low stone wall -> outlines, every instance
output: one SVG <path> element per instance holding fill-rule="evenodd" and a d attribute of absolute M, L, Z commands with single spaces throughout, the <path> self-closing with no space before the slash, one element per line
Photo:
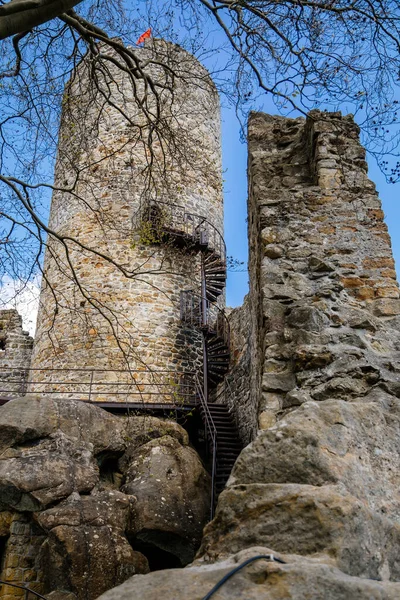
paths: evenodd
<path fill-rule="evenodd" d="M 38 525 L 29 521 L 28 517 L 22 513 L 1 512 L 0 517 L 0 534 L 4 541 L 4 557 L 2 567 L 2 576 L 5 581 L 19 585 L 28 585 L 30 589 L 40 593 L 44 592 L 43 579 L 43 574 L 38 563 L 38 558 L 40 547 L 46 537 Z M 4 585 L 0 589 L 0 599 L 6 600 L 25 597 L 25 590 L 10 586 Z"/>
<path fill-rule="evenodd" d="M 22 329 L 22 318 L 15 309 L 0 310 L 0 397 L 14 397 L 23 394 L 27 388 L 25 384 L 28 374 L 27 370 L 30 365 L 33 341 L 29 334 Z M 16 379 L 19 383 L 14 383 Z"/>

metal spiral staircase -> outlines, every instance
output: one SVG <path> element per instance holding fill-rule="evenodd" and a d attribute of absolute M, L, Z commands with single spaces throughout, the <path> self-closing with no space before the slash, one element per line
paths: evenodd
<path fill-rule="evenodd" d="M 189 289 L 181 292 L 180 314 L 182 323 L 201 332 L 203 347 L 203 382 L 196 375 L 196 392 L 205 429 L 212 468 L 212 489 L 211 518 L 213 514 L 216 496 L 224 488 L 234 463 L 242 448 L 236 425 L 226 404 L 210 403 L 210 392 L 215 394 L 217 386 L 223 381 L 229 368 L 230 348 L 230 336 L 229 323 L 223 310 L 218 305 L 218 299 L 224 292 L 226 281 L 226 246 L 221 233 L 203 216 L 190 213 L 183 207 L 163 202 L 154 201 L 148 204 L 141 216 L 142 223 L 150 224 L 154 229 L 154 236 L 160 243 L 165 242 L 182 247 L 187 247 L 201 252 L 201 295 Z"/>

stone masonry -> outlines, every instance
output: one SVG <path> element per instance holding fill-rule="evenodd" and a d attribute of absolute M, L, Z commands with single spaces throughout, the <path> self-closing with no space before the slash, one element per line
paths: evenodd
<path fill-rule="evenodd" d="M 31 589 L 39 593 L 43 593 L 43 573 L 38 562 L 39 550 L 45 538 L 43 532 L 37 524 L 30 522 L 29 518 L 22 513 L 5 512 L 0 512 L 0 541 L 2 545 L 1 575 L 5 581 L 19 585 L 27 585 Z M 11 586 L 3 585 L 0 591 L 0 599 L 5 600 L 11 600 L 25 597 L 25 590 Z"/>
<path fill-rule="evenodd" d="M 29 334 L 22 329 L 22 318 L 15 309 L 9 309 L 0 311 L 0 397 L 11 397 L 20 395 L 25 392 L 26 387 L 24 383 L 28 375 L 27 369 L 30 365 L 33 341 Z M 17 379 L 18 383 L 12 383 L 16 381 Z"/>
<path fill-rule="evenodd" d="M 385 387 L 396 385 L 397 371 L 393 357 L 400 347 L 397 332 L 400 304 L 390 240 L 374 184 L 368 180 L 365 152 L 358 140 L 358 128 L 350 117 L 313 111 L 306 119 L 288 119 L 253 113 L 249 122 L 249 171 L 250 317 L 244 312 L 241 319 L 252 323 L 251 344 L 251 410 L 245 398 L 247 426 L 255 434 L 257 428 L 269 428 L 284 412 L 309 400 L 321 400 L 327 397 L 351 397 L 367 395 L 381 380 L 390 381 Z M 248 312 L 245 306 L 238 310 Z"/>
<path fill-rule="evenodd" d="M 208 74 L 185 50 L 159 40 L 147 40 L 145 48 L 135 50 L 142 61 L 149 61 L 148 72 L 154 81 L 166 87 L 157 100 L 138 83 L 138 94 L 145 101 L 148 118 L 159 109 L 160 116 L 156 133 L 138 111 L 127 76 L 112 64 L 108 74 L 83 61 L 66 90 L 55 178 L 56 190 L 53 195 L 50 219 L 51 234 L 46 254 L 37 330 L 33 355 L 33 366 L 43 368 L 82 369 L 73 374 L 62 371 L 40 373 L 41 379 L 49 384 L 40 390 L 49 391 L 52 381 L 82 382 L 82 398 L 86 398 L 91 375 L 84 369 L 95 369 L 91 400 L 110 399 L 110 387 L 100 386 L 100 382 L 124 384 L 115 399 L 124 400 L 127 392 L 134 392 L 138 400 L 151 399 L 150 393 L 157 393 L 157 401 L 174 399 L 176 383 L 166 371 L 190 372 L 202 363 L 200 336 L 180 324 L 180 291 L 191 290 L 200 294 L 200 251 L 192 246 L 183 244 L 179 247 L 163 234 L 164 230 L 180 231 L 183 224 L 193 232 L 204 216 L 208 220 L 210 232 L 223 230 L 219 98 Z M 88 70 L 93 67 L 100 91 L 87 86 Z M 116 372 L 100 372 L 106 369 L 131 370 L 127 378 Z M 117 110 L 105 102 L 103 90 L 110 94 Z M 158 58 L 170 66 L 165 72 L 157 63 Z M 62 389 L 68 395 L 66 384 Z"/>
<path fill-rule="evenodd" d="M 254 425 L 257 421 L 257 408 L 250 389 L 250 382 L 251 360 L 253 348 L 253 341 L 249 335 L 250 321 L 249 296 L 246 297 L 242 306 L 234 309 L 229 313 L 228 317 L 230 328 L 230 367 L 224 382 L 221 386 L 224 390 L 224 401 L 234 416 L 241 441 L 245 445 L 250 442 L 254 434 Z"/>

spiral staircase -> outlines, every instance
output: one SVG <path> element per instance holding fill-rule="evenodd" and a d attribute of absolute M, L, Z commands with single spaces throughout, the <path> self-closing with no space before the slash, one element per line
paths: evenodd
<path fill-rule="evenodd" d="M 212 491 L 211 517 L 217 495 L 224 488 L 235 461 L 242 448 L 235 421 L 226 404 L 210 401 L 211 396 L 216 396 L 217 388 L 223 381 L 229 369 L 230 349 L 230 336 L 229 323 L 223 309 L 217 304 L 224 291 L 226 282 L 226 246 L 221 233 L 205 217 L 187 212 L 183 207 L 163 202 L 150 202 L 141 217 L 143 222 L 152 224 L 155 231 L 155 237 L 162 243 L 167 243 L 201 252 L 201 271 L 200 294 L 190 290 L 181 291 L 180 312 L 182 325 L 201 331 L 203 346 L 203 382 L 196 375 L 196 390 L 200 412 L 205 428 L 212 472 Z"/>

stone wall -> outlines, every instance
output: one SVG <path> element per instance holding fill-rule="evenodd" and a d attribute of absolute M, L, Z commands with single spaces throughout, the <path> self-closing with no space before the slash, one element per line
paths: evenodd
<path fill-rule="evenodd" d="M 254 351 L 253 338 L 249 336 L 250 322 L 249 297 L 246 295 L 243 305 L 232 310 L 228 317 L 230 328 L 230 368 L 224 383 L 224 400 L 234 415 L 241 440 L 244 445 L 248 444 L 254 436 L 256 430 L 257 416 L 257 407 L 254 402 L 250 389 L 251 358 Z"/>
<path fill-rule="evenodd" d="M 0 570 L 2 578 L 6 581 L 20 586 L 26 584 L 31 589 L 40 593 L 44 592 L 43 579 L 43 572 L 40 567 L 38 559 L 41 545 L 45 539 L 44 533 L 36 523 L 30 522 L 29 518 L 23 513 L 0 512 L 0 538 L 3 548 Z M 2 585 L 0 591 L 0 598 L 6 600 L 25 597 L 25 590 L 10 586 Z"/>
<path fill-rule="evenodd" d="M 259 427 L 270 426 L 277 414 L 311 399 L 319 400 L 333 396 L 345 397 L 364 396 L 382 379 L 392 380 L 396 370 L 391 360 L 398 347 L 397 327 L 400 304 L 390 240 L 379 200 L 373 183 L 368 180 L 365 153 L 358 140 L 358 129 L 350 117 L 314 111 L 306 119 L 286 119 L 253 113 L 249 123 L 249 207 L 250 247 L 254 249 L 250 262 L 252 308 L 261 334 L 258 362 L 254 360 L 256 379 L 262 376 L 260 397 L 253 400 L 259 403 Z"/>
<path fill-rule="evenodd" d="M 206 527 L 200 555 L 211 562 L 242 551 L 260 554 L 260 546 L 280 554 L 288 565 L 307 560 L 335 567 L 355 580 L 343 584 L 343 597 L 353 597 L 351 585 L 369 586 L 368 580 L 399 582 L 400 505 L 399 494 L 400 301 L 389 237 L 374 185 L 368 180 L 365 153 L 358 140 L 359 129 L 350 117 L 313 111 L 305 120 L 253 114 L 249 122 L 250 307 L 253 323 L 259 322 L 259 345 L 251 358 L 252 379 L 260 379 L 260 388 L 251 388 L 251 402 L 258 412 L 258 433 L 238 458 L 224 492 L 220 495 L 215 520 Z M 270 584 L 280 599 L 279 578 Z M 305 565 L 306 578 L 313 589 L 312 578 Z"/>
<path fill-rule="evenodd" d="M 0 397 L 13 397 L 24 392 L 26 388 L 25 384 L 28 374 L 26 370 L 30 365 L 33 341 L 29 334 L 22 329 L 22 318 L 15 309 L 0 310 Z M 18 379 L 18 383 L 12 382 Z"/>
<path fill-rule="evenodd" d="M 191 290 L 200 294 L 200 253 L 198 245 L 187 243 L 187 233 L 195 233 L 203 215 L 209 222 L 209 240 L 212 247 L 216 229 L 222 233 L 223 214 L 220 145 L 219 98 L 208 74 L 193 57 L 178 47 L 158 40 L 147 40 L 144 48 L 135 50 L 140 61 L 148 61 L 147 74 L 165 89 L 160 93 L 158 107 L 149 87 L 144 89 L 142 81 L 136 82 L 138 95 L 143 98 L 149 121 L 161 110 L 156 120 L 157 132 L 138 110 L 127 75 L 110 63 L 109 73 L 93 70 L 90 75 L 97 78 L 98 88 L 87 85 L 91 63 L 82 62 L 66 90 L 55 177 L 57 189 L 53 195 L 50 220 L 51 236 L 46 254 L 33 361 L 35 367 L 74 369 L 129 369 L 136 373 L 127 384 L 140 400 L 147 400 L 146 392 L 159 394 L 171 378 L 160 371 L 191 371 L 201 365 L 201 338 L 180 323 L 180 291 Z M 82 389 L 87 391 L 90 374 L 82 371 L 68 377 L 82 382 Z M 95 373 L 96 381 L 118 382 L 118 373 Z M 60 380 L 60 373 L 43 372 L 40 379 L 49 383 Z M 183 233 L 178 244 L 172 235 L 164 235 L 165 230 Z M 105 399 L 98 394 L 107 389 L 98 385 L 92 399 Z M 159 59 L 169 65 L 170 70 L 163 70 L 158 63 Z M 149 216 L 149 206 L 157 213 L 152 222 Z M 131 399 L 122 387 L 120 399 Z M 66 246 L 59 241 L 67 236 Z"/>

